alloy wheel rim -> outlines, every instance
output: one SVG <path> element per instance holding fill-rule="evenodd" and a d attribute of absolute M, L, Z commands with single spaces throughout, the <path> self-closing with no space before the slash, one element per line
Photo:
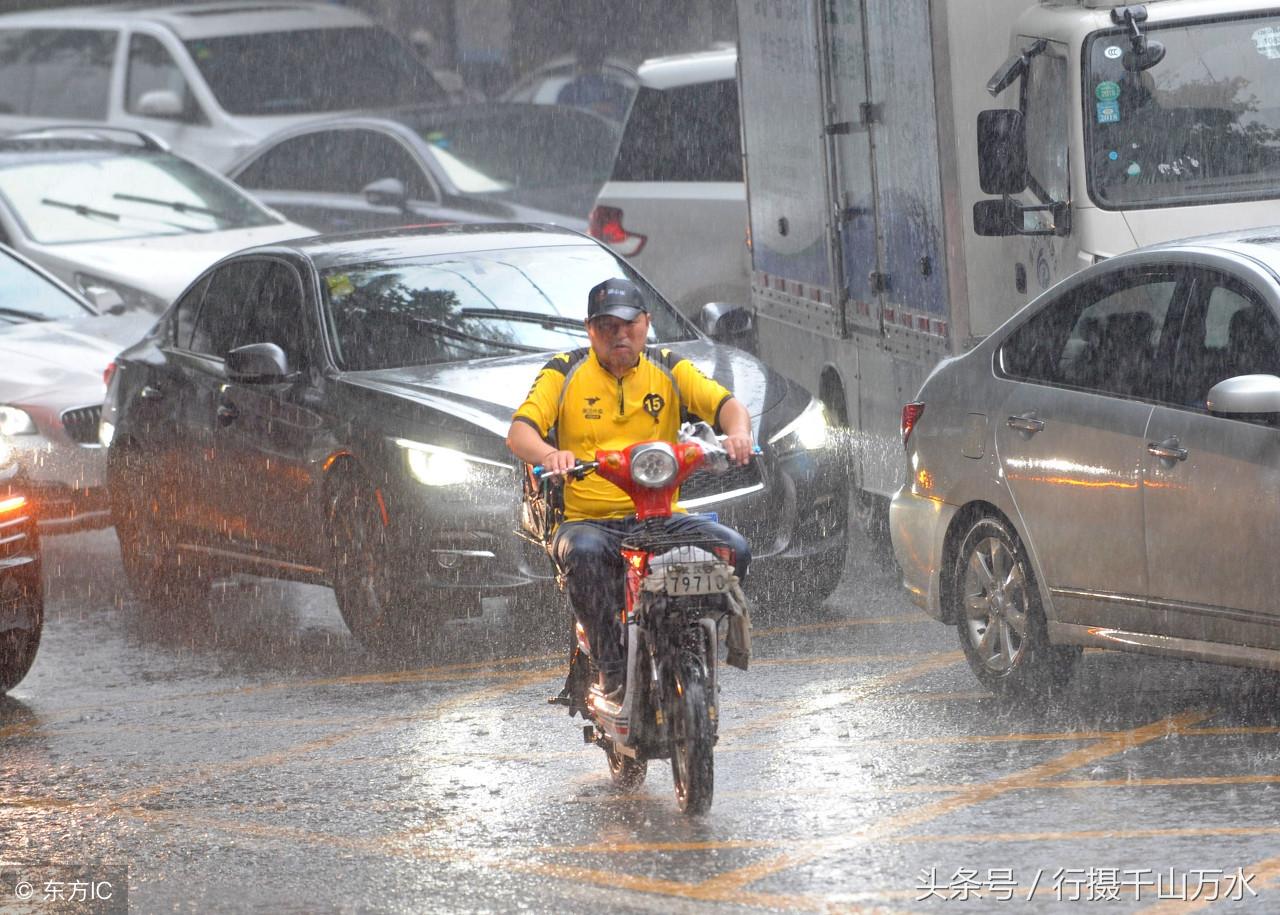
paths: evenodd
<path fill-rule="evenodd" d="M 988 537 L 979 543 L 970 556 L 965 568 L 963 584 L 964 604 L 970 644 L 985 666 L 996 674 L 1007 674 L 1017 668 L 1028 647 L 1028 589 L 1023 567 L 1007 543 L 998 537 Z"/>

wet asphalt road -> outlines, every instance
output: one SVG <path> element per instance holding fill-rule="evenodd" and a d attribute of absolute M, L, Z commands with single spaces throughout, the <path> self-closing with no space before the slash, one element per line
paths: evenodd
<path fill-rule="evenodd" d="M 753 669 L 725 673 L 715 801 L 707 817 L 690 821 L 675 812 L 668 767 L 653 762 L 646 785 L 635 795 L 614 793 L 599 749 L 582 745 L 579 728 L 542 700 L 559 686 L 564 636 L 551 621 L 511 621 L 496 607 L 482 620 L 452 628 L 435 656 L 405 670 L 365 654 L 346 632 L 328 590 L 245 578 L 222 586 L 210 621 L 145 627 L 123 581 L 113 535 L 110 531 L 46 538 L 49 614 L 41 653 L 31 674 L 0 706 L 0 862 L 128 865 L 131 911 L 384 912 L 736 911 L 931 912 L 1059 911 L 1086 905 L 1104 912 L 1279 911 L 1280 690 L 1274 677 L 1231 669 L 1090 651 L 1069 694 L 1047 710 L 1002 706 L 975 685 L 949 629 L 929 621 L 904 598 L 884 557 L 856 550 L 841 588 L 822 611 L 798 617 L 776 612 L 758 621 Z M 49 911 L 35 904 L 0 898 L 0 911 Z"/>

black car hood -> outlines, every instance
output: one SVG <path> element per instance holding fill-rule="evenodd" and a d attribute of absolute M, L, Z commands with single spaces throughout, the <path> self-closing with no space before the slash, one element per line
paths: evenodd
<path fill-rule="evenodd" d="M 552 354 L 541 354 L 479 361 L 349 373 L 342 375 L 346 382 L 412 400 L 505 438 L 514 410 L 524 401 L 538 371 Z M 800 386 L 788 380 L 745 351 L 701 340 L 670 344 L 671 350 L 692 360 L 703 372 L 723 384 L 750 410 L 757 440 L 763 440 L 797 415 L 807 404 L 810 396 Z"/>

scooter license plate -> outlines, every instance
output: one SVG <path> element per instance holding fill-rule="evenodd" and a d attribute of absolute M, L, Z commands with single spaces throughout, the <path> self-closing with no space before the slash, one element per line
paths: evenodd
<path fill-rule="evenodd" d="M 730 574 L 725 570 L 712 568 L 683 571 L 667 571 L 666 586 L 667 593 L 673 596 L 691 596 L 724 593 L 730 589 Z"/>

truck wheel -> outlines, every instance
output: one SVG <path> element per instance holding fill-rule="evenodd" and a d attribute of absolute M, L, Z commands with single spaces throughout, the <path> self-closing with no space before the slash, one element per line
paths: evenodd
<path fill-rule="evenodd" d="M 0 696 L 17 685 L 25 676 L 34 662 L 40 643 L 43 620 L 43 603 L 40 580 L 28 580 L 25 575 L 10 574 L 0 579 Z"/>
<path fill-rule="evenodd" d="M 710 701 L 701 665 L 691 660 L 683 664 L 675 683 L 668 688 L 671 730 L 671 762 L 678 809 L 689 815 L 700 815 L 710 809 L 714 787 L 714 731 L 711 721 L 709 705 Z"/>
<path fill-rule="evenodd" d="M 1049 643 L 1046 621 L 1028 556 L 1013 530 L 1000 519 L 990 516 L 981 516 L 972 521 L 961 542 L 951 569 L 949 594 L 962 648 L 978 680 L 1000 697 L 1047 696 L 1065 687 L 1083 650 L 1076 646 L 1056 646 Z"/>
<path fill-rule="evenodd" d="M 333 546 L 332 565 L 333 588 L 342 617 L 353 636 L 369 649 L 391 654 L 411 654 L 429 642 L 434 627 L 435 615 L 423 609 L 403 580 L 396 564 L 374 488 L 351 473 L 337 482 L 330 499 L 329 522 Z"/>

